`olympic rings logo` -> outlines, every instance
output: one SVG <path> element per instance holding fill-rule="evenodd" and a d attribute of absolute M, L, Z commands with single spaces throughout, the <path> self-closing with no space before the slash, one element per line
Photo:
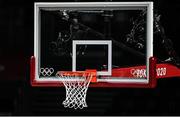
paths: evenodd
<path fill-rule="evenodd" d="M 54 69 L 52 68 L 41 68 L 40 71 L 41 75 L 46 76 L 50 76 L 54 73 Z"/>

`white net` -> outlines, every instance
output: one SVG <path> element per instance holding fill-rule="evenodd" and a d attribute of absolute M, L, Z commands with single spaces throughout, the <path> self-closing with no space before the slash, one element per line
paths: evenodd
<path fill-rule="evenodd" d="M 64 107 L 78 109 L 78 108 L 80 109 L 84 109 L 82 108 L 87 107 L 86 98 L 87 90 L 90 82 L 92 78 L 93 77 L 91 73 L 82 72 L 76 73 L 78 72 L 71 74 L 73 73 L 56 73 L 57 77 L 61 78 L 66 90 L 66 98 L 63 102 Z"/>

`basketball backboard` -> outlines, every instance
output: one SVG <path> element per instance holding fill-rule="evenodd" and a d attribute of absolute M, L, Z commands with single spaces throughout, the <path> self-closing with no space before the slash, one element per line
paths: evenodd
<path fill-rule="evenodd" d="M 33 86 L 59 86 L 60 79 L 55 76 L 58 71 L 84 71 L 88 69 L 93 69 L 97 70 L 97 83 L 91 84 L 89 86 L 106 87 L 153 87 L 151 80 L 154 68 L 153 59 L 149 60 L 153 55 L 153 2 L 76 2 L 74 3 L 35 3 L 34 8 L 34 54 L 31 60 L 31 82 Z"/>

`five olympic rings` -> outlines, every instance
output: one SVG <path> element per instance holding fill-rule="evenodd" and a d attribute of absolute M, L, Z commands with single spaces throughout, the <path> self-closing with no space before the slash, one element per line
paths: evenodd
<path fill-rule="evenodd" d="M 50 76 L 54 73 L 54 69 L 52 68 L 41 68 L 40 70 L 40 74 L 44 76 Z"/>

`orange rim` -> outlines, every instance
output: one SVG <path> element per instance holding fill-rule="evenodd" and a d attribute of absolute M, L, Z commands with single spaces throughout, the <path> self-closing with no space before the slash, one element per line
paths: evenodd
<path fill-rule="evenodd" d="M 87 76 L 91 74 L 92 76 L 91 82 L 97 82 L 97 77 L 96 79 L 97 71 L 95 70 L 88 70 L 84 71 L 74 71 L 76 72 L 70 71 L 59 71 L 55 74 L 61 76 L 61 75 L 64 76 L 77 76 L 82 77 L 83 76 Z"/>

